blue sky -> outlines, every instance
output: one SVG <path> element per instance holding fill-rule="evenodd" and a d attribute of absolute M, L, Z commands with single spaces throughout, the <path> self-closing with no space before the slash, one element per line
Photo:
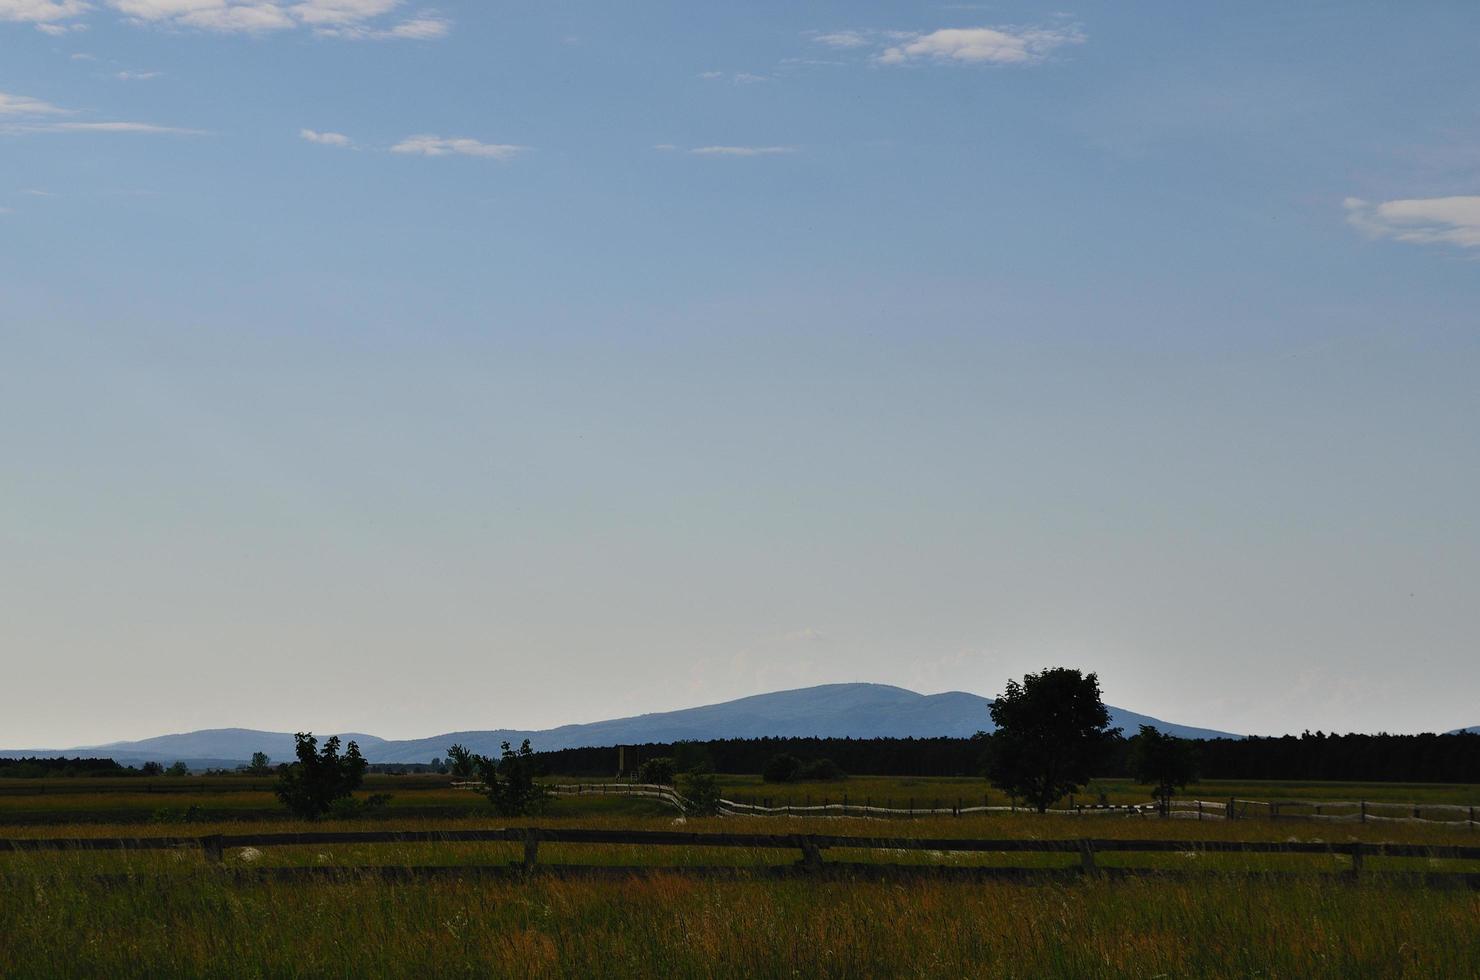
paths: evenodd
<path fill-rule="evenodd" d="M 0 745 L 72 744 L 216 725 L 420 735 L 466 727 L 542 727 L 843 679 L 995 694 L 1009 676 L 1060 662 L 1098 670 L 1112 703 L 1188 723 L 1239 731 L 1427 729 L 1476 724 L 1480 458 L 1480 9 L 1464 3 L 1247 5 L 1221 12 L 1184 5 L 416 3 L 412 0 L 0 0 L 0 650 L 28 682 L 0 691 Z"/>

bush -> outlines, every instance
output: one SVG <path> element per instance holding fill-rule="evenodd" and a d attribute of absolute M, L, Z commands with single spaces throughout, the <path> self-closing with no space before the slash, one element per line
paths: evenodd
<path fill-rule="evenodd" d="M 703 767 L 693 769 L 684 776 L 681 782 L 680 793 L 688 802 L 685 813 L 696 816 L 710 816 L 718 814 L 721 796 L 718 784 L 714 773 Z"/>
<path fill-rule="evenodd" d="M 472 780 L 477 773 L 479 757 L 462 745 L 455 743 L 448 748 L 447 753 L 448 765 L 452 774 L 457 780 L 464 781 Z"/>
<path fill-rule="evenodd" d="M 296 762 L 281 769 L 276 794 L 294 815 L 302 819 L 315 820 L 329 813 L 337 801 L 347 798 L 361 785 L 367 766 L 355 742 L 351 741 L 344 756 L 339 754 L 340 740 L 337 736 L 330 737 L 317 752 L 317 741 L 311 733 L 296 733 Z"/>
<path fill-rule="evenodd" d="M 844 780 L 848 778 L 846 773 L 835 763 L 831 759 L 823 758 L 807 764 L 803 767 L 800 778 L 805 781 L 820 781 L 827 782 Z"/>
<path fill-rule="evenodd" d="M 363 817 L 382 816 L 387 815 L 389 802 L 392 798 L 391 794 L 372 794 L 364 800 L 358 800 L 351 796 L 340 798 L 331 805 L 329 815 L 336 819 L 354 819 Z"/>
<path fill-rule="evenodd" d="M 661 785 L 673 785 L 676 773 L 675 759 L 667 757 L 658 757 L 643 762 L 639 770 L 639 781 L 643 783 Z"/>
<path fill-rule="evenodd" d="M 475 756 L 487 796 L 497 812 L 504 816 L 519 816 L 537 813 L 543 809 L 548 797 L 546 789 L 536 781 L 535 761 L 527 738 L 516 752 L 507 741 L 502 743 L 502 758 L 496 761 L 482 756 Z"/>
<path fill-rule="evenodd" d="M 792 755 L 783 753 L 772 757 L 765 765 L 762 772 L 762 777 L 765 782 L 774 783 L 786 783 L 795 782 L 801 775 L 803 765 L 800 759 Z"/>

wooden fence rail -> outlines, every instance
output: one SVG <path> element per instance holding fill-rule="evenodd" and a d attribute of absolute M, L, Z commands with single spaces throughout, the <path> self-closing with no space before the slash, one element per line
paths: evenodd
<path fill-rule="evenodd" d="M 0 852 L 143 850 L 198 848 L 209 862 L 221 863 L 227 849 L 341 844 L 512 843 L 523 845 L 522 860 L 513 864 L 528 873 L 539 867 L 539 846 L 544 843 L 664 847 L 774 849 L 799 851 L 795 868 L 805 872 L 846 871 L 875 874 L 895 869 L 918 874 L 922 865 L 824 862 L 825 850 L 954 853 L 1050 853 L 1079 855 L 1078 871 L 1087 875 L 1101 873 L 1097 855 L 1134 853 L 1321 855 L 1348 858 L 1350 875 L 1361 875 L 1365 858 L 1378 857 L 1480 861 L 1480 847 L 1397 843 L 1094 839 L 1020 839 L 921 838 L 806 834 L 744 834 L 632 830 L 521 827 L 478 830 L 264 833 L 189 837 L 0 839 Z M 1480 886 L 1480 874 L 1462 872 L 1424 873 L 1421 880 Z M 642 866 L 625 870 L 646 873 L 669 869 L 681 873 L 735 874 L 737 869 Z M 942 871 L 991 873 L 1040 870 L 1062 873 L 1065 869 L 964 868 L 936 865 Z M 560 864 L 544 866 L 561 872 L 602 871 L 601 866 Z M 420 868 L 363 869 L 392 876 L 416 875 Z M 1111 868 L 1115 874 L 1162 874 L 1165 869 Z M 268 869 L 285 871 L 285 877 L 303 877 L 304 869 Z M 350 869 L 321 869 L 342 875 Z"/>

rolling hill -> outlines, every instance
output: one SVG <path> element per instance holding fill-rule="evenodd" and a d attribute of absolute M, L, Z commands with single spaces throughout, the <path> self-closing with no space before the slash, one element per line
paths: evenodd
<path fill-rule="evenodd" d="M 366 734 L 343 733 L 344 741 L 355 740 L 368 760 L 379 763 L 420 763 L 442 756 L 454 741 L 484 755 L 495 753 L 501 742 L 529 739 L 536 750 L 687 740 L 775 736 L 874 737 L 966 737 L 990 727 L 989 699 L 959 691 L 925 696 L 896 686 L 847 682 L 764 694 L 706 706 L 533 731 L 501 729 L 451 732 L 421 739 L 389 740 Z M 247 761 L 253 752 L 264 751 L 276 762 L 292 758 L 292 734 L 239 729 L 217 729 L 61 750 L 6 750 L 1 755 L 108 755 L 123 763 L 186 761 L 193 766 L 228 766 Z M 1172 723 L 1111 706 L 1112 723 L 1131 735 L 1144 723 L 1171 734 L 1192 738 L 1240 737 L 1229 733 Z"/>

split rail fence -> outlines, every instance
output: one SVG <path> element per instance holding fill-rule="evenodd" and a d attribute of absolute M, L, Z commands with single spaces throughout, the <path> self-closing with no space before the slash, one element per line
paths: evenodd
<path fill-rule="evenodd" d="M 273 833 L 187 837 L 0 839 L 0 852 L 119 851 L 198 849 L 209 863 L 221 864 L 228 852 L 238 848 L 391 844 L 508 843 L 522 845 L 522 860 L 505 865 L 233 868 L 238 875 L 293 880 L 333 879 L 362 874 L 394 879 L 442 877 L 516 877 L 533 875 L 620 877 L 657 874 L 721 877 L 784 877 L 829 876 L 834 878 L 932 876 L 969 879 L 1055 879 L 1094 876 L 1112 877 L 1244 874 L 1265 877 L 1322 877 L 1337 880 L 1361 877 L 1480 889 L 1480 873 L 1460 871 L 1363 870 L 1369 857 L 1480 862 L 1480 847 L 1384 843 L 1257 842 L 1089 839 L 1047 840 L 871 837 L 805 834 L 739 834 L 628 830 L 524 827 L 481 830 Z M 791 864 L 613 866 L 539 862 L 539 848 L 542 843 L 798 851 L 799 859 Z M 1186 870 L 1102 865 L 1100 857 L 1128 853 L 1176 854 L 1193 857 L 1213 854 L 1322 855 L 1346 860 L 1344 870 Z M 1076 855 L 1076 863 L 1053 867 L 825 861 L 824 851 L 837 850 L 926 854 L 934 858 L 970 853 Z"/>
<path fill-rule="evenodd" d="M 1446 804 L 1290 799 L 1259 801 L 1232 797 L 1217 801 L 1173 799 L 1165 816 L 1176 819 L 1219 820 L 1259 819 L 1276 820 L 1304 819 L 1328 821 L 1442 824 L 1480 831 L 1480 807 Z M 976 813 L 1030 813 L 1034 810 L 1015 805 L 969 804 L 960 796 L 952 803 L 935 799 L 876 800 L 870 796 L 860 801 L 843 794 L 840 801 L 812 803 L 811 798 L 782 797 L 779 806 L 775 797 L 764 797 L 762 803 L 720 799 L 719 812 L 723 815 L 800 816 L 846 816 L 892 818 L 910 818 L 928 816 L 959 816 Z M 561 796 L 611 795 L 652 799 L 686 812 L 691 804 L 672 787 L 654 784 L 614 783 L 551 784 L 548 789 Z M 1161 812 L 1155 803 L 1122 805 L 1076 804 L 1071 796 L 1068 808 L 1049 809 L 1052 814 L 1083 816 L 1155 816 Z M 471 788 L 479 784 L 455 784 Z"/>

